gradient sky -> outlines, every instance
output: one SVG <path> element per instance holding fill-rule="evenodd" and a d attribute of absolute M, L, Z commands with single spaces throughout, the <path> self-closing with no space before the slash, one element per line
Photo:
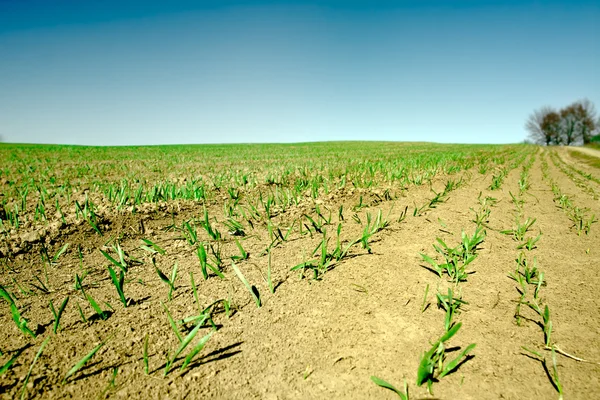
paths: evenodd
<path fill-rule="evenodd" d="M 524 122 L 530 112 L 543 105 L 561 107 L 586 96 L 600 109 L 600 3 L 596 1 L 278 1 L 228 1 L 0 0 L 0 134 L 4 141 L 100 145 L 357 140 L 429 141 L 463 143 L 515 143 L 525 139 Z"/>

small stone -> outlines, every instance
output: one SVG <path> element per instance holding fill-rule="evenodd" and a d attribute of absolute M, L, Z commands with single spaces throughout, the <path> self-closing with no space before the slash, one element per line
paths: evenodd
<path fill-rule="evenodd" d="M 21 235 L 21 241 L 25 243 L 32 243 L 39 242 L 41 239 L 40 233 L 37 231 L 31 231 L 33 232 L 28 232 Z"/>

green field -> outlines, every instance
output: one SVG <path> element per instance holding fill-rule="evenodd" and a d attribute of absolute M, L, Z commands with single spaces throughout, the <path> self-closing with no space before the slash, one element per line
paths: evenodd
<path fill-rule="evenodd" d="M 584 398 L 598 392 L 599 359 L 597 283 L 600 172 L 566 150 L 524 145 L 464 145 L 385 142 L 325 142 L 321 143 L 101 147 L 1 144 L 0 251 L 0 324 L 0 386 L 3 397 L 84 398 L 122 396 L 236 398 L 407 398 L 404 380 L 411 398 L 559 398 Z"/>

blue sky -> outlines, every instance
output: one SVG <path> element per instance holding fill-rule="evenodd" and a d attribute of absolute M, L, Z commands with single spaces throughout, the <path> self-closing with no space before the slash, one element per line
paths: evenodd
<path fill-rule="evenodd" d="M 589 1 L 277 1 L 73 1 L 0 0 L 0 134 L 4 141 L 101 145 L 356 140 L 430 141 L 462 143 L 512 143 L 525 139 L 524 122 L 531 110 L 546 105 L 560 107 L 587 96 L 600 109 L 600 3 Z"/>

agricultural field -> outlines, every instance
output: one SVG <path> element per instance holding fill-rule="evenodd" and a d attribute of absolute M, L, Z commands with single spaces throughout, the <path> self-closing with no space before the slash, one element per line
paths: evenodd
<path fill-rule="evenodd" d="M 335 142 L 306 144 L 107 147 L 0 145 L 0 234 L 0 397 L 5 398 L 61 398 L 394 399 L 556 399 L 588 399 L 600 396 L 600 223 L 600 171 L 593 156 L 565 148 L 548 148 L 526 145 L 446 145 L 423 143 Z"/>

